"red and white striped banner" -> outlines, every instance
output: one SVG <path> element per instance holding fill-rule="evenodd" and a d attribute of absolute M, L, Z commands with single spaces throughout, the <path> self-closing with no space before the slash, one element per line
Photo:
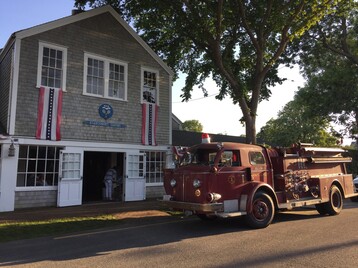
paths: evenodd
<path fill-rule="evenodd" d="M 158 110 L 158 106 L 154 104 L 148 103 L 143 103 L 142 106 L 142 144 L 147 145 L 157 145 L 156 142 L 156 130 L 157 124 Z"/>
<path fill-rule="evenodd" d="M 62 106 L 62 89 L 43 87 L 41 87 L 39 92 L 38 113 L 36 137 L 36 139 L 53 140 L 61 140 L 60 127 L 61 122 Z"/>

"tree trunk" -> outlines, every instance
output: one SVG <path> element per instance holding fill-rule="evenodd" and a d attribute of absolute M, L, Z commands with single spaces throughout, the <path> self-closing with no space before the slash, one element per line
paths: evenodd
<path fill-rule="evenodd" d="M 256 116 L 254 115 L 250 115 L 245 119 L 246 137 L 246 143 L 249 144 L 256 144 Z"/>

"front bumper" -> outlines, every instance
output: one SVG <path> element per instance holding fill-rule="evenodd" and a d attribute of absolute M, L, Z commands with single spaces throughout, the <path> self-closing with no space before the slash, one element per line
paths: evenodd
<path fill-rule="evenodd" d="M 167 197 L 169 196 L 164 196 L 163 199 L 159 200 L 162 204 L 168 207 L 173 209 L 180 210 L 198 212 L 210 213 L 217 212 L 223 212 L 224 210 L 224 204 L 222 203 L 206 203 L 204 204 L 200 203 L 196 203 L 184 202 L 169 200 L 171 199 Z"/>

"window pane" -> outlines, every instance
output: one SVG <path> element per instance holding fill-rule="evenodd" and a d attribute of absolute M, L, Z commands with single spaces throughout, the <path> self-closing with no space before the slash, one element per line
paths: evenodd
<path fill-rule="evenodd" d="M 19 154 L 21 157 L 18 162 L 17 187 L 24 187 L 29 186 L 34 187 L 34 186 L 38 187 L 46 185 L 57 185 L 58 169 L 59 162 L 58 158 L 60 149 L 55 147 L 39 146 L 20 146 L 19 150 Z M 29 155 L 31 158 L 27 156 L 27 151 L 29 151 Z"/>
<path fill-rule="evenodd" d="M 63 52 L 60 50 L 45 48 L 43 50 L 42 66 L 41 79 L 41 85 L 51 87 L 61 88 L 62 82 L 62 70 L 63 64 L 62 62 Z"/>
<path fill-rule="evenodd" d="M 103 96 L 104 94 L 104 89 L 103 91 L 104 85 L 104 76 L 103 61 L 101 61 L 94 59 L 88 58 L 87 75 L 87 93 Z"/>
<path fill-rule="evenodd" d="M 156 83 L 156 73 L 152 72 L 144 71 L 143 76 L 143 83 L 142 87 L 143 95 L 143 99 L 141 99 L 145 102 L 154 103 L 156 103 L 156 90 L 157 92 Z"/>
<path fill-rule="evenodd" d="M 25 174 L 18 174 L 17 177 L 17 184 L 16 184 L 18 187 L 25 186 Z"/>

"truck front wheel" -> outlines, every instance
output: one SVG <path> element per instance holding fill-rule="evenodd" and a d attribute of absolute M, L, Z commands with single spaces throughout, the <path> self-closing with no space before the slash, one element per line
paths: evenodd
<path fill-rule="evenodd" d="M 264 228 L 268 226 L 272 221 L 274 216 L 274 205 L 272 199 L 268 194 L 261 192 L 257 192 L 254 196 L 252 205 L 252 209 L 250 213 L 249 213 L 245 216 L 246 222 L 250 227 L 255 228 Z"/>
<path fill-rule="evenodd" d="M 343 201 L 342 194 L 340 190 L 337 186 L 333 185 L 330 190 L 330 197 L 329 202 L 325 203 L 325 209 L 328 215 L 338 215 L 341 211 L 343 207 Z"/>
<path fill-rule="evenodd" d="M 321 204 L 316 204 L 315 207 L 318 212 L 320 215 L 324 215 L 328 214 L 327 210 L 326 209 L 326 204 L 324 203 L 319 203 Z"/>

